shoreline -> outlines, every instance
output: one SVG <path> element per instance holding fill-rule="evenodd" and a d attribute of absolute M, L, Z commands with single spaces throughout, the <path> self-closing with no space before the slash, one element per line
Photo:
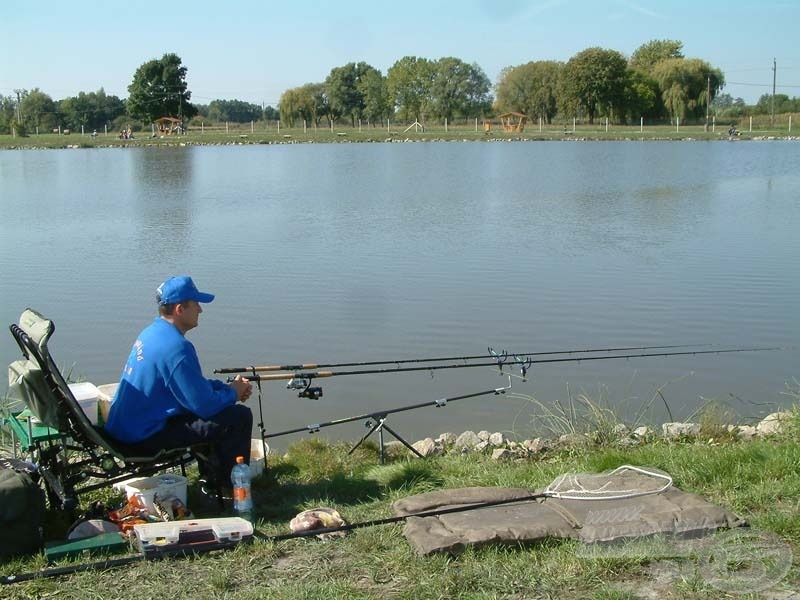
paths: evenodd
<path fill-rule="evenodd" d="M 468 430 L 458 434 L 450 432 L 442 433 L 435 438 L 428 437 L 410 444 L 421 457 L 449 454 L 488 453 L 494 461 L 511 460 L 524 460 L 552 451 L 609 446 L 616 447 L 629 447 L 658 441 L 668 442 L 689 441 L 715 441 L 748 442 L 783 434 L 798 412 L 798 408 L 788 408 L 768 414 L 755 425 L 729 424 L 718 422 L 666 422 L 661 424 L 660 431 L 644 424 L 632 430 L 622 422 L 595 424 L 594 428 L 581 431 L 575 428 L 563 431 L 551 431 L 551 436 L 522 440 L 511 437 L 502 432 L 478 431 Z M 400 440 L 384 443 L 388 452 L 412 455 Z"/>
<path fill-rule="evenodd" d="M 182 139 L 162 137 L 121 140 L 117 139 L 109 140 L 83 139 L 90 136 L 81 136 L 73 143 L 74 138 L 66 139 L 64 135 L 46 134 L 50 138 L 39 143 L 32 137 L 25 138 L 23 144 L 0 139 L 0 150 L 88 149 L 211 146 L 286 145 L 311 144 L 375 144 L 398 143 L 469 143 L 482 142 L 486 143 L 511 142 L 521 143 L 530 142 L 705 142 L 800 141 L 800 135 L 785 134 L 775 135 L 743 135 L 736 137 L 712 133 L 688 134 L 684 135 L 678 132 L 670 134 L 633 135 L 624 131 L 617 135 L 599 134 L 587 132 L 552 134 L 538 134 L 527 136 L 514 135 L 460 134 L 456 133 L 444 135 L 437 133 L 408 135 L 397 133 L 378 135 L 357 132 L 351 133 L 340 132 L 335 134 L 259 134 L 219 135 L 214 133 L 190 135 Z"/>

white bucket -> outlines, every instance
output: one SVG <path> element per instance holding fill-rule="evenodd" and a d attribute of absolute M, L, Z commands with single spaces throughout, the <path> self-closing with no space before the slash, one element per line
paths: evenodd
<path fill-rule="evenodd" d="M 265 466 L 266 458 L 264 451 L 265 442 L 260 439 L 251 439 L 251 446 L 250 463 L 251 477 L 254 478 L 262 474 Z M 269 453 L 269 446 L 266 444 L 266 452 Z"/>

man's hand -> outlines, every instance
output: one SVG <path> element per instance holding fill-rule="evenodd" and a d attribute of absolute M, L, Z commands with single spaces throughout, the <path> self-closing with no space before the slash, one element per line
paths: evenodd
<path fill-rule="evenodd" d="M 238 374 L 230 384 L 237 393 L 237 400 L 240 402 L 244 402 L 248 400 L 252 393 L 252 386 L 249 382 L 249 380 Z"/>

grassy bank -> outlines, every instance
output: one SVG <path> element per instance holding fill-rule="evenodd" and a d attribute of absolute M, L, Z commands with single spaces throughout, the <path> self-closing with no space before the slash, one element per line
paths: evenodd
<path fill-rule="evenodd" d="M 72 133 L 65 135 L 48 133 L 32 134 L 26 137 L 0 135 L 0 149 L 124 147 L 192 145 L 282 144 L 301 143 L 345 143 L 399 141 L 504 141 L 589 140 L 728 140 L 727 127 L 720 125 L 705 132 L 702 125 L 680 126 L 621 126 L 596 123 L 592 125 L 544 126 L 540 129 L 537 124 L 530 125 L 521 133 L 506 133 L 495 128 L 488 132 L 479 127 L 460 125 L 446 128 L 442 125 L 429 127 L 423 131 L 407 130 L 405 126 L 377 127 L 357 127 L 337 126 L 332 130 L 328 128 L 278 128 L 274 125 L 264 126 L 239 125 L 235 127 L 193 128 L 185 135 L 152 138 L 148 132 L 137 132 L 131 140 L 120 140 L 115 133 L 99 133 L 95 138 L 88 134 Z M 743 130 L 736 140 L 797 138 L 799 122 L 791 128 L 785 123 L 772 127 L 765 125 Z"/>
<path fill-rule="evenodd" d="M 402 535 L 402 524 L 357 529 L 345 538 L 322 542 L 312 538 L 277 542 L 258 540 L 251 545 L 190 558 L 143 562 L 108 571 L 95 571 L 5 586 L 1 596 L 11 598 L 327 598 L 593 598 L 600 599 L 761 597 L 734 595 L 728 596 L 708 584 L 698 572 L 694 559 L 590 559 L 576 557 L 577 542 L 559 540 L 528 547 L 490 547 L 471 549 L 456 557 L 417 557 Z M 330 444 L 313 437 L 294 445 L 283 458 L 271 458 L 269 471 L 254 482 L 257 530 L 263 534 L 288 533 L 288 522 L 298 511 L 319 506 L 333 506 L 350 522 L 391 516 L 389 506 L 393 500 L 431 490 L 479 485 L 542 488 L 564 472 L 599 472 L 624 464 L 656 467 L 671 474 L 677 487 L 737 512 L 754 527 L 775 533 L 791 545 L 795 558 L 800 550 L 800 415 L 796 410 L 790 424 L 777 436 L 743 443 L 726 434 L 676 442 L 659 439 L 630 446 L 612 438 L 592 447 L 553 449 L 524 460 L 497 463 L 486 453 L 452 453 L 419 461 L 396 455 L 386 466 L 378 466 L 376 447 L 365 445 L 348 458 L 348 445 Z M 10 561 L 0 567 L 3 574 L 26 572 L 46 566 L 40 557 Z M 795 562 L 788 575 L 770 591 L 786 595 L 800 587 L 800 571 Z M 48 532 L 54 536 L 65 523 L 52 514 Z M 198 497 L 192 484 L 189 499 L 190 507 Z"/>

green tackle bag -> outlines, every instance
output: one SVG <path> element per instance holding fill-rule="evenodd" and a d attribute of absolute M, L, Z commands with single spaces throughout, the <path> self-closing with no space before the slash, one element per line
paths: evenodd
<path fill-rule="evenodd" d="M 12 461 L 2 460 L 0 464 L 0 560 L 15 555 L 35 552 L 41 549 L 43 541 L 43 522 L 45 510 L 45 500 L 43 491 L 27 472 L 19 472 L 13 468 L 7 468 Z"/>

